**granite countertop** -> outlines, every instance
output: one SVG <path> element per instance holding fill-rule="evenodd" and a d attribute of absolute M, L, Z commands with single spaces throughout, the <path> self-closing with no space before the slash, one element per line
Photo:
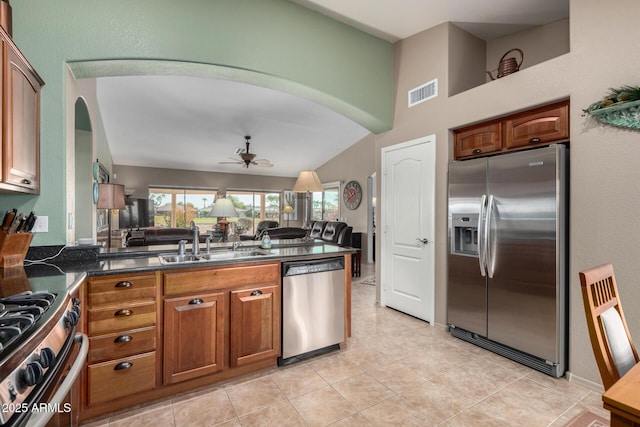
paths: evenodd
<path fill-rule="evenodd" d="M 296 240 L 274 240 L 268 254 L 253 257 L 171 264 L 161 264 L 158 254 L 177 254 L 177 245 L 114 249 L 110 251 L 100 250 L 92 256 L 80 257 L 63 261 L 47 260 L 31 262 L 25 261 L 25 267 L 16 267 L 9 269 L 0 270 L 0 296 L 31 290 L 33 291 L 46 290 L 57 293 L 66 291 L 71 292 L 88 276 L 128 273 L 134 273 L 224 265 L 251 263 L 270 261 L 288 261 L 339 256 L 355 252 L 354 248 L 337 246 L 319 241 L 308 242 Z M 230 250 L 229 243 L 212 245 L 211 252 L 226 250 Z M 241 249 L 259 248 L 259 242 L 243 242 Z M 201 245 L 201 253 L 207 252 Z M 190 244 L 186 252 L 191 253 Z"/>

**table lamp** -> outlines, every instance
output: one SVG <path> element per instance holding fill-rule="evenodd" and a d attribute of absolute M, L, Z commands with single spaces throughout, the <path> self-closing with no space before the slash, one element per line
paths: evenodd
<path fill-rule="evenodd" d="M 292 189 L 292 191 L 300 193 L 306 193 L 305 206 L 305 216 L 302 228 L 308 231 L 311 227 L 311 214 L 310 210 L 311 198 L 311 192 L 319 192 L 323 191 L 322 183 L 320 181 L 315 171 L 309 170 L 301 171 Z"/>
<path fill-rule="evenodd" d="M 286 205 L 283 210 L 283 213 L 287 215 L 287 227 L 289 227 L 289 222 L 291 214 L 294 213 L 294 208 L 290 205 Z"/>
<path fill-rule="evenodd" d="M 218 198 L 215 202 L 213 207 L 209 215 L 210 216 L 221 218 L 218 223 L 222 225 L 222 231 L 226 240 L 227 230 L 227 226 L 228 222 L 225 217 L 238 217 L 237 211 L 231 199 L 223 198 Z"/>
<path fill-rule="evenodd" d="M 111 215 L 111 211 L 114 209 L 125 209 L 124 189 L 124 185 L 108 183 L 98 183 L 98 199 L 96 205 L 97 209 L 106 209 L 107 211 L 108 232 L 107 247 L 110 251 L 111 247 L 112 230 Z"/>

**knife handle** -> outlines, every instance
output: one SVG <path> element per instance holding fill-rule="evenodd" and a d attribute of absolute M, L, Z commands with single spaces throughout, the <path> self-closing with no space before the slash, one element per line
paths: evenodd
<path fill-rule="evenodd" d="M 12 211 L 9 211 L 7 215 L 2 227 L 3 230 L 8 231 L 12 224 L 16 216 L 16 212 Z"/>

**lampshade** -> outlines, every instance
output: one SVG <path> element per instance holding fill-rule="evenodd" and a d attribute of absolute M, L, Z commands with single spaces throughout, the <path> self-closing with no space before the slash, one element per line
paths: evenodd
<path fill-rule="evenodd" d="M 283 210 L 283 213 L 289 214 L 294 213 L 294 208 L 290 205 L 286 205 Z"/>
<path fill-rule="evenodd" d="M 309 170 L 301 171 L 291 191 L 298 192 L 319 192 L 323 191 L 322 183 L 320 181 L 315 171 Z"/>
<path fill-rule="evenodd" d="M 226 198 L 218 198 L 209 214 L 210 217 L 238 217 L 238 213 L 231 200 Z"/>
<path fill-rule="evenodd" d="M 124 189 L 124 185 L 108 183 L 98 183 L 98 198 L 96 207 L 99 209 L 125 209 Z"/>

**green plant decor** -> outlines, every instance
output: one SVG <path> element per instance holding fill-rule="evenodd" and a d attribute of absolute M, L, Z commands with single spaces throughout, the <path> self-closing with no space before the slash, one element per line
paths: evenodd
<path fill-rule="evenodd" d="M 616 89 L 611 88 L 609 93 L 603 99 L 593 103 L 583 111 L 593 117 L 600 122 L 619 127 L 634 129 L 640 129 L 640 87 L 636 86 L 624 86 Z"/>

